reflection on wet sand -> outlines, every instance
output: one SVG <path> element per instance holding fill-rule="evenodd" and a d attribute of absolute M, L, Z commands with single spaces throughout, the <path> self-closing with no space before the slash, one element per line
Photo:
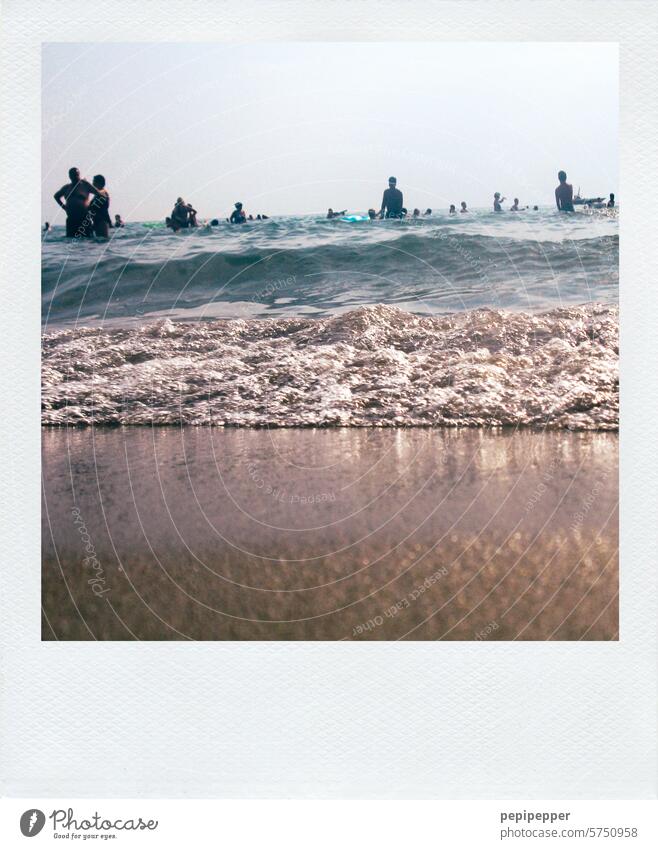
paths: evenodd
<path fill-rule="evenodd" d="M 202 428 L 49 430 L 43 433 L 43 639 L 348 640 L 475 640 L 616 639 L 618 627 L 617 435 L 600 433 L 417 429 L 233 430 Z"/>

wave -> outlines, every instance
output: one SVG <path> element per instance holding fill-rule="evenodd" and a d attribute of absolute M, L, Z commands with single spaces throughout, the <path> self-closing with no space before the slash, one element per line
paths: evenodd
<path fill-rule="evenodd" d="M 214 318 L 261 317 L 276 315 L 332 315 L 364 304 L 389 303 L 423 314 L 490 306 L 502 308 L 545 309 L 557 304 L 616 300 L 618 281 L 618 235 L 563 240 L 526 238 L 463 232 L 444 226 L 413 226 L 402 227 L 316 227 L 305 232 L 277 230 L 277 237 L 249 234 L 216 233 L 117 238 L 105 244 L 74 244 L 62 241 L 44 250 L 42 269 L 42 310 L 45 324 L 79 320 L 142 320 L 145 315 L 198 316 Z"/>
<path fill-rule="evenodd" d="M 592 304 L 533 314 L 484 309 L 426 318 L 386 305 L 359 308 L 337 316 L 319 319 L 297 318 L 195 322 L 173 322 L 168 319 L 132 328 L 70 328 L 43 335 L 43 423 L 47 425 L 200 425 L 274 427 L 327 426 L 516 426 L 608 430 L 618 428 L 618 309 L 607 304 Z"/>

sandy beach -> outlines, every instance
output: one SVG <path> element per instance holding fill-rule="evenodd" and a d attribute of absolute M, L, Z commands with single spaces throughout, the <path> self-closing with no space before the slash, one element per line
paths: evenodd
<path fill-rule="evenodd" d="M 617 434 L 601 432 L 465 429 L 244 429 L 168 428 L 45 429 L 43 433 L 43 640 L 612 640 L 618 638 Z"/>

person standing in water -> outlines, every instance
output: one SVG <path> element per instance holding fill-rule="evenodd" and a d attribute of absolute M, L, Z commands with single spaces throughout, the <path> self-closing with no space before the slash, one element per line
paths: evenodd
<path fill-rule="evenodd" d="M 120 214 L 115 214 L 114 227 L 118 229 L 119 228 L 121 228 L 125 226 L 124 222 L 121 217 Z"/>
<path fill-rule="evenodd" d="M 573 199 L 573 189 L 572 185 L 566 182 L 567 178 L 566 172 L 562 170 L 558 172 L 559 185 L 555 190 L 556 207 L 559 211 L 574 212 Z"/>
<path fill-rule="evenodd" d="M 462 201 L 461 204 L 460 214 L 461 213 L 467 213 L 468 211 L 466 202 Z"/>
<path fill-rule="evenodd" d="M 449 208 L 449 214 L 451 214 L 451 215 L 456 213 L 456 208 L 454 204 L 451 204 Z"/>
<path fill-rule="evenodd" d="M 86 237 L 91 235 L 91 222 L 88 216 L 89 194 L 99 195 L 98 190 L 85 179 L 81 178 L 79 169 L 73 166 L 68 173 L 70 182 L 61 187 L 53 196 L 58 205 L 66 212 L 66 237 L 73 238 L 78 236 Z"/>
<path fill-rule="evenodd" d="M 234 224 L 238 224 L 245 223 L 247 219 L 241 202 L 236 202 L 234 205 L 235 207 L 229 219 L 230 223 Z"/>
<path fill-rule="evenodd" d="M 499 192 L 495 192 L 494 197 L 493 206 L 494 212 L 502 212 L 502 202 L 504 202 L 506 198 L 501 196 Z"/>
<path fill-rule="evenodd" d="M 170 217 L 165 220 L 167 224 L 175 233 L 179 230 L 197 226 L 196 216 L 197 212 L 191 205 L 186 203 L 181 196 L 177 200 Z"/>
<path fill-rule="evenodd" d="M 95 236 L 102 238 L 109 238 L 109 230 L 113 227 L 109 213 L 110 196 L 105 187 L 105 179 L 103 175 L 96 175 L 93 179 L 93 186 L 97 189 L 98 193 L 93 199 L 89 207 L 88 215 L 91 219 L 90 224 Z"/>
<path fill-rule="evenodd" d="M 607 208 L 614 208 L 615 206 L 615 195 L 614 193 L 610 193 L 609 198 L 609 200 L 607 204 Z"/>
<path fill-rule="evenodd" d="M 396 187 L 397 181 L 395 177 L 389 177 L 389 187 L 384 191 L 381 206 L 379 213 L 379 217 L 392 218 L 399 218 L 403 217 L 402 213 L 403 209 L 403 193 Z"/>

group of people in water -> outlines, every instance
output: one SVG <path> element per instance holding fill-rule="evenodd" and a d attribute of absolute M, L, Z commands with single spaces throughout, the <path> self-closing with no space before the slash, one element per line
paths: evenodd
<path fill-rule="evenodd" d="M 69 181 L 54 194 L 54 199 L 66 213 L 66 235 L 71 238 L 95 236 L 108 239 L 110 229 L 123 227 L 124 223 L 120 215 L 115 215 L 113 223 L 109 215 L 110 198 L 103 175 L 96 175 L 91 182 L 81 177 L 79 168 L 71 168 L 68 173 Z M 368 219 L 403 219 L 409 217 L 414 219 L 433 215 L 429 207 L 421 214 L 420 209 L 415 208 L 410 216 L 404 204 L 403 194 L 397 186 L 397 179 L 391 176 L 384 192 L 379 210 L 371 207 L 368 211 Z M 566 171 L 561 170 L 558 174 L 559 184 L 555 190 L 556 207 L 561 212 L 574 212 L 574 206 L 579 204 L 596 208 L 615 208 L 615 195 L 611 193 L 607 202 L 602 197 L 582 199 L 578 194 L 574 197 L 572 184 L 567 183 Z M 164 224 L 175 232 L 199 226 L 197 219 L 197 210 L 180 196 Z M 269 216 L 260 213 L 255 216 L 246 213 L 241 202 L 235 202 L 233 213 L 225 220 L 231 224 L 241 224 L 251 221 L 268 220 Z M 493 212 L 503 213 L 503 204 L 506 198 L 496 191 L 493 197 Z M 347 214 L 347 210 L 335 211 L 329 207 L 326 219 L 342 218 Z M 527 211 L 530 207 L 520 207 L 519 198 L 515 198 L 509 212 Z M 459 214 L 469 213 L 466 201 L 462 201 Z M 218 226 L 220 222 L 215 217 L 206 226 Z M 457 214 L 456 205 L 450 204 L 449 214 Z M 44 234 L 50 231 L 50 225 L 47 221 L 44 226 Z M 531 210 L 538 211 L 539 207 L 535 205 Z"/>
<path fill-rule="evenodd" d="M 110 197 L 106 187 L 105 177 L 99 174 L 94 176 L 91 182 L 81 177 L 79 169 L 74 167 L 68 171 L 69 182 L 61 187 L 54 195 L 54 199 L 66 213 L 66 235 L 71 238 L 95 236 L 108 239 L 110 228 L 122 228 L 125 224 L 118 213 L 112 222 L 109 212 Z M 46 221 L 43 229 L 45 234 L 50 231 L 51 225 Z"/>

